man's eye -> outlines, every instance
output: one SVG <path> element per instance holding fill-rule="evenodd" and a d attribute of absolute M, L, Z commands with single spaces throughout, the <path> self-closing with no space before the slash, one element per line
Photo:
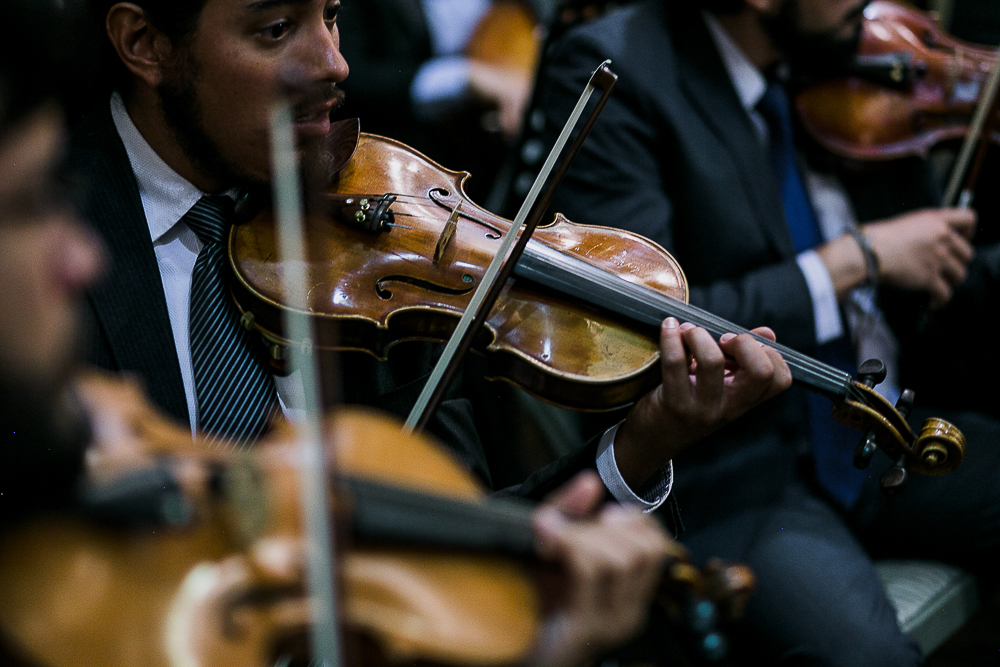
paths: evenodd
<path fill-rule="evenodd" d="M 265 37 L 272 40 L 278 40 L 285 36 L 291 29 L 291 24 L 286 21 L 281 21 L 270 25 L 261 30 L 260 34 Z"/>
<path fill-rule="evenodd" d="M 331 25 L 335 23 L 340 9 L 340 3 L 327 6 L 324 11 L 324 20 L 326 23 Z"/>

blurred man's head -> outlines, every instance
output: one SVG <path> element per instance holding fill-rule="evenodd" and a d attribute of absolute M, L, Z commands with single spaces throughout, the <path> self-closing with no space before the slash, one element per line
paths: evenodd
<path fill-rule="evenodd" d="M 758 21 L 775 48 L 798 70 L 822 73 L 836 71 L 852 58 L 857 50 L 864 8 L 871 0 L 700 0 L 702 8 L 723 17 L 744 14 L 752 16 Z"/>
<path fill-rule="evenodd" d="M 63 122 L 56 90 L 63 71 L 57 59 L 57 16 L 47 0 L 7 0 L 4 17 L 18 27 L 0 42 L 0 429 L 0 465 L 3 480 L 28 478 L 25 466 L 55 455 L 64 447 L 77 447 L 85 424 L 66 398 L 71 368 L 76 359 L 79 303 L 83 291 L 98 274 L 100 259 L 96 245 L 75 220 L 52 182 L 63 141 Z M 10 489 L 0 489 L 8 499 Z"/>
<path fill-rule="evenodd" d="M 340 0 L 137 0 L 133 3 L 111 3 L 106 0 L 90 0 L 104 18 L 106 33 L 117 58 L 118 86 L 135 123 L 151 146 L 174 170 L 203 190 L 216 191 L 238 185 L 254 185 L 268 182 L 270 170 L 269 143 L 270 106 L 284 79 L 292 77 L 307 87 L 307 99 L 297 106 L 296 125 L 301 142 L 320 144 L 329 130 L 329 118 L 340 97 L 336 85 L 347 76 L 347 66 L 340 54 L 336 20 Z"/>
<path fill-rule="evenodd" d="M 770 3 L 777 6 L 762 15 L 765 28 L 777 46 L 786 56 L 792 65 L 807 72 L 837 72 L 856 54 L 859 42 L 864 9 L 870 0 L 778 0 Z"/>

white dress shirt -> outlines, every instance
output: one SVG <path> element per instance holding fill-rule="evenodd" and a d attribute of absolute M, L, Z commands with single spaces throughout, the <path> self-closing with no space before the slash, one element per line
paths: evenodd
<path fill-rule="evenodd" d="M 145 140 L 131 119 L 120 95 L 116 91 L 110 101 L 113 122 L 124 145 L 136 179 L 160 274 L 187 402 L 192 432 L 197 431 L 197 401 L 189 341 L 189 315 L 191 287 L 194 267 L 202 244 L 182 218 L 205 194 L 169 167 Z M 660 506 L 667 499 L 672 483 L 672 466 L 662 469 L 647 486 L 650 491 L 640 498 L 625 484 L 614 458 L 613 441 L 617 425 L 606 433 L 600 443 L 596 464 L 600 475 L 611 493 L 622 503 L 650 511 Z M 298 415 L 304 402 L 302 389 L 297 372 L 286 377 L 274 376 L 279 400 L 283 413 L 294 420 Z"/>
<path fill-rule="evenodd" d="M 178 174 L 163 161 L 142 136 L 132 121 L 119 94 L 115 92 L 110 99 L 112 118 L 124 145 L 136 179 L 160 274 L 186 398 L 192 433 L 198 428 L 198 409 L 190 347 L 189 324 L 190 298 L 194 266 L 202 245 L 196 234 L 180 219 L 206 194 Z M 279 402 L 286 415 L 295 416 L 302 405 L 302 390 L 295 373 L 286 377 L 275 376 Z"/>
<path fill-rule="evenodd" d="M 432 120 L 438 115 L 447 112 L 463 102 L 468 94 L 470 82 L 470 63 L 464 54 L 477 26 L 490 9 L 491 0 L 422 0 L 421 4 L 430 36 L 433 57 L 422 63 L 411 85 L 410 93 L 415 113 L 426 120 Z"/>
<path fill-rule="evenodd" d="M 893 403 L 898 397 L 898 342 L 877 306 L 874 287 L 866 286 L 853 289 L 844 300 L 844 312 L 855 346 L 857 363 L 876 357 L 887 365 L 887 378 L 876 390 Z M 706 22 L 740 101 L 751 121 L 762 144 L 766 146 L 769 141 L 768 124 L 756 108 L 767 88 L 766 78 L 752 63 L 713 16 L 705 12 Z M 838 238 L 858 222 L 850 201 L 842 185 L 834 175 L 815 172 L 802 162 L 803 177 L 824 241 L 830 241 Z M 833 283 L 828 270 L 814 249 L 797 254 L 796 260 L 808 286 L 813 306 L 816 342 L 820 344 L 834 340 L 845 333 Z"/>

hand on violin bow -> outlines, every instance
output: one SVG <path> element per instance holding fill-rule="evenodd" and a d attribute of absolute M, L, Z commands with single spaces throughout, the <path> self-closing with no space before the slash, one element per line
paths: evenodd
<path fill-rule="evenodd" d="M 947 209 L 923 209 L 886 220 L 863 225 L 862 231 L 877 258 L 879 282 L 901 288 L 929 292 L 932 306 L 942 306 L 950 300 L 955 287 L 965 279 L 967 263 L 973 258 L 973 249 L 970 242 L 976 227 L 976 213 L 970 209 L 951 208 Z M 866 279 L 865 258 L 857 242 L 848 234 L 820 248 L 819 253 L 830 272 L 838 298 Z"/>
<path fill-rule="evenodd" d="M 626 483 L 634 490 L 683 449 L 791 385 L 791 373 L 779 353 L 748 335 L 724 334 L 718 344 L 708 332 L 689 323 L 679 324 L 672 316 L 663 322 L 660 339 L 662 384 L 642 398 L 630 411 L 615 437 L 614 448 L 617 465 Z M 751 332 L 773 341 L 774 333 L 766 326 Z"/>
<path fill-rule="evenodd" d="M 484 102 L 495 105 L 500 128 L 507 139 L 513 141 L 519 133 L 523 114 L 531 91 L 531 79 L 519 71 L 500 68 L 472 60 L 470 64 L 470 86 L 473 94 Z"/>
<path fill-rule="evenodd" d="M 603 484 L 595 473 L 586 471 L 554 493 L 535 513 L 534 523 L 540 559 L 557 567 L 541 583 L 547 614 L 532 664 L 560 667 L 580 664 L 630 639 L 642 629 L 668 555 L 683 551 L 651 517 L 616 504 L 602 504 L 604 493 Z"/>

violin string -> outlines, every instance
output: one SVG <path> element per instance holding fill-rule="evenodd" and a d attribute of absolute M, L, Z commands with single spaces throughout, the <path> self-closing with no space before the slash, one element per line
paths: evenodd
<path fill-rule="evenodd" d="M 716 335 L 727 333 L 744 334 L 750 331 L 700 308 L 684 303 L 609 274 L 608 275 L 619 281 L 619 285 L 627 290 L 634 291 L 641 289 L 650 294 L 636 295 L 651 307 L 659 309 L 664 313 L 706 328 Z M 800 370 L 803 375 L 802 379 L 806 381 L 813 377 L 843 386 L 843 372 L 793 349 L 751 333 L 758 340 L 779 352 L 788 364 Z M 448 206 L 421 195 L 397 193 L 385 193 L 409 200 L 403 204 L 408 207 L 414 206 L 424 208 L 430 207 L 440 210 L 444 213 L 450 210 Z M 395 210 L 396 215 L 437 223 L 443 226 L 446 222 L 447 216 L 431 216 Z M 858 400 L 863 400 L 863 395 L 853 389 L 851 383 L 843 387 Z M 529 242 L 529 248 L 543 245 L 534 240 Z M 374 194 L 365 196 L 377 198 Z M 571 261 L 571 257 L 563 255 Z"/>
<path fill-rule="evenodd" d="M 530 278 L 558 289 L 576 291 L 579 297 L 594 300 L 596 286 L 605 294 L 630 296 L 632 303 L 638 302 L 642 307 L 635 314 L 644 313 L 647 325 L 670 315 L 708 329 L 716 336 L 729 332 L 740 334 L 749 331 L 709 312 L 671 298 L 642 285 L 636 284 L 548 246 L 529 243 L 528 264 L 534 263 L 542 270 L 534 271 L 529 268 Z M 799 370 L 798 379 L 814 385 L 810 380 L 819 379 L 827 391 L 836 386 L 836 394 L 843 395 L 850 385 L 847 374 L 785 346 L 757 336 L 759 341 L 777 350 L 789 364 Z M 604 306 L 615 310 L 615 303 L 597 303 Z M 565 282 L 559 278 L 569 277 Z"/>

